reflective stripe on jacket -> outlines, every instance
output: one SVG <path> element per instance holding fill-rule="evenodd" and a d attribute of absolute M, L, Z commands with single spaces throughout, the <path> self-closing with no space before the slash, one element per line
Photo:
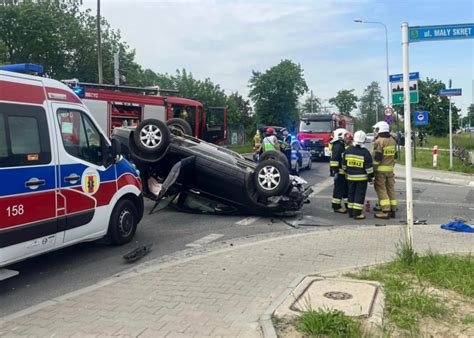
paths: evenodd
<path fill-rule="evenodd" d="M 374 170 L 372 164 L 372 158 L 369 151 L 367 149 L 360 146 L 350 146 L 345 152 L 343 158 L 343 167 L 346 173 L 346 179 L 350 181 L 364 181 L 369 179 L 373 176 Z"/>

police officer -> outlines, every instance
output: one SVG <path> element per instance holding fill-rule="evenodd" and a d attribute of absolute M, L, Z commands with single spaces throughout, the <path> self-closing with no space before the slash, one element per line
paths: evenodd
<path fill-rule="evenodd" d="M 291 141 L 292 139 L 290 134 L 289 133 L 288 129 L 284 128 L 281 130 L 283 137 L 281 147 L 281 151 L 285 154 L 290 164 L 291 162 Z"/>
<path fill-rule="evenodd" d="M 275 135 L 275 131 L 273 128 L 269 127 L 266 131 L 266 135 L 268 135 L 262 140 L 263 151 L 267 151 L 272 150 L 280 151 L 280 146 L 277 138 Z"/>
<path fill-rule="evenodd" d="M 388 219 L 391 217 L 396 217 L 397 201 L 395 190 L 394 170 L 396 155 L 396 140 L 390 136 L 389 126 L 386 122 L 382 121 L 374 125 L 374 133 L 376 138 L 374 142 L 373 154 L 375 174 L 374 186 L 378 197 L 381 212 L 376 213 L 375 218 Z"/>
<path fill-rule="evenodd" d="M 334 179 L 334 185 L 332 203 L 332 207 L 334 212 L 346 214 L 347 210 L 342 207 L 343 201 L 347 204 L 347 183 L 345 177 L 345 173 L 342 167 L 342 160 L 343 154 L 345 150 L 345 145 L 344 140 L 347 133 L 347 130 L 343 128 L 338 128 L 333 133 L 333 137 L 331 141 L 332 147 L 330 163 L 330 174 Z"/>
<path fill-rule="evenodd" d="M 367 183 L 373 181 L 374 171 L 372 164 L 372 158 L 370 153 L 364 146 L 366 135 L 363 131 L 358 131 L 354 134 L 353 141 L 354 145 L 350 146 L 345 152 L 343 158 L 343 168 L 346 174 L 346 178 L 348 185 L 348 206 L 349 216 L 355 219 L 360 220 L 367 218 L 362 214 L 367 188 Z"/>

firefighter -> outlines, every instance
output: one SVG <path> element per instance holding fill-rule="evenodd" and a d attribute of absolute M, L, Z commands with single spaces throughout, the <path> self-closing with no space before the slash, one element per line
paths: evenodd
<path fill-rule="evenodd" d="M 347 132 L 347 133 L 344 140 L 345 142 L 345 149 L 347 149 L 351 146 L 353 145 L 353 139 L 354 137 L 352 133 L 351 132 Z"/>
<path fill-rule="evenodd" d="M 394 168 L 396 157 L 396 140 L 390 136 L 389 126 L 386 122 L 382 121 L 374 125 L 374 133 L 376 138 L 374 142 L 373 154 L 375 174 L 374 186 L 377 194 L 381 211 L 375 214 L 375 218 L 387 219 L 396 217 L 397 201 L 395 190 Z"/>
<path fill-rule="evenodd" d="M 345 177 L 345 173 L 342 167 L 342 158 L 345 148 L 344 140 L 347 133 L 347 130 L 343 128 L 338 128 L 333 133 L 333 137 L 331 141 L 332 145 L 332 149 L 330 163 L 330 173 L 331 177 L 334 177 L 334 185 L 332 203 L 332 207 L 335 212 L 344 214 L 348 211 L 342 207 L 343 201 L 347 204 L 347 185 Z"/>
<path fill-rule="evenodd" d="M 261 136 L 259 131 L 258 128 L 254 136 L 254 152 L 258 152 L 261 146 Z"/>
<path fill-rule="evenodd" d="M 275 131 L 273 128 L 269 127 L 266 131 L 266 135 L 267 135 L 263 140 L 262 144 L 263 148 L 263 151 L 267 151 L 272 150 L 280 151 L 280 146 L 277 138 L 275 135 Z"/>
<path fill-rule="evenodd" d="M 349 217 L 352 217 L 357 220 L 362 220 L 366 218 L 362 213 L 367 189 L 368 182 L 372 182 L 374 175 L 374 170 L 372 164 L 372 158 L 370 153 L 364 146 L 366 135 L 363 131 L 357 131 L 354 135 L 353 141 L 354 145 L 350 146 L 345 152 L 343 158 L 343 168 L 346 174 L 346 179 L 348 183 L 348 205 Z"/>

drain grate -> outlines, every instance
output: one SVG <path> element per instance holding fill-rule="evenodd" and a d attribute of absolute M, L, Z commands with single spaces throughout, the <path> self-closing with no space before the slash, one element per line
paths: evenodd
<path fill-rule="evenodd" d="M 352 298 L 354 297 L 350 294 L 346 292 L 335 291 L 331 291 L 323 294 L 323 296 L 329 299 L 336 300 L 347 300 Z"/>

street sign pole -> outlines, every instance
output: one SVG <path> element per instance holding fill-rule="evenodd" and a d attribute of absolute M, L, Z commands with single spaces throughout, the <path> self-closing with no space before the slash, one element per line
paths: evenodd
<path fill-rule="evenodd" d="M 452 125 L 452 115 L 451 100 L 451 96 L 449 96 L 449 133 L 450 157 L 450 164 L 449 169 L 452 170 L 453 168 L 453 144 Z"/>
<path fill-rule="evenodd" d="M 411 120 L 410 103 L 409 72 L 409 47 L 408 24 L 406 22 L 402 24 L 402 44 L 403 64 L 404 108 L 405 143 L 405 157 L 406 179 L 406 195 L 407 217 L 407 227 L 406 231 L 407 243 L 411 249 L 413 246 L 413 198 L 412 175 L 411 141 Z"/>

